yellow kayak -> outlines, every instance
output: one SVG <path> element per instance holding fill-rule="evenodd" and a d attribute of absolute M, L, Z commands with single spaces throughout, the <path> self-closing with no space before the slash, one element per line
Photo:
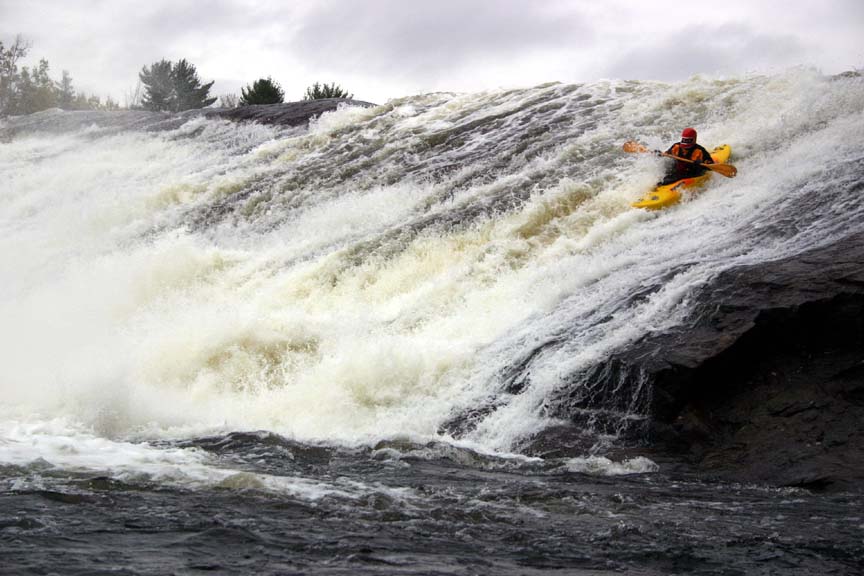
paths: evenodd
<path fill-rule="evenodd" d="M 702 186 L 711 176 L 712 172 L 708 170 L 701 176 L 679 180 L 670 184 L 658 186 L 630 205 L 634 207 L 652 210 L 659 210 L 680 202 L 683 190 Z M 711 156 L 715 163 L 726 163 L 731 155 L 731 149 L 729 145 L 722 145 L 711 150 Z"/>

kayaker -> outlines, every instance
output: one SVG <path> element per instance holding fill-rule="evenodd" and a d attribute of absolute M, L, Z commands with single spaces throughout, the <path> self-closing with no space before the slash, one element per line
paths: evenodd
<path fill-rule="evenodd" d="M 682 132 L 680 141 L 672 145 L 665 153 L 682 158 L 693 160 L 693 163 L 676 160 L 660 184 L 665 185 L 686 178 L 690 178 L 702 175 L 707 170 L 701 165 L 714 162 L 708 150 L 696 143 L 697 133 L 693 127 L 687 127 Z M 658 149 L 653 152 L 658 156 L 662 154 Z"/>

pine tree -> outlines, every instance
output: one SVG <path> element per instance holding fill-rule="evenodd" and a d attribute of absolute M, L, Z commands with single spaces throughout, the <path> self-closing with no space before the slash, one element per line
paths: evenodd
<path fill-rule="evenodd" d="M 218 98 L 209 98 L 209 93 L 214 81 L 202 85 L 197 73 L 196 67 L 183 58 L 174 65 L 173 72 L 174 98 L 175 96 L 174 107 L 175 111 L 204 108 L 213 104 Z"/>
<path fill-rule="evenodd" d="M 34 90 L 26 102 L 28 113 L 44 110 L 58 106 L 58 93 L 54 81 L 50 78 L 49 71 L 50 66 L 46 59 L 40 59 L 38 67 L 34 68 L 32 72 L 32 78 Z"/>
<path fill-rule="evenodd" d="M 143 109 L 155 111 L 181 111 L 209 106 L 215 102 L 216 98 L 209 98 L 209 91 L 214 81 L 202 85 L 197 73 L 196 67 L 183 58 L 175 64 L 165 59 L 154 63 L 150 67 L 144 66 L 138 75 L 144 88 L 144 94 L 141 101 Z"/>
<path fill-rule="evenodd" d="M 144 109 L 154 111 L 168 111 L 173 110 L 174 92 L 171 61 L 163 60 L 153 63 L 150 67 L 144 66 L 139 74 L 140 79 L 145 88 L 141 103 Z"/>
<path fill-rule="evenodd" d="M 15 85 L 15 92 L 13 96 L 13 100 L 10 106 L 10 113 L 18 115 L 30 113 L 28 102 L 35 92 L 36 88 L 31 76 L 29 67 L 24 66 L 18 75 Z"/>
<path fill-rule="evenodd" d="M 269 104 L 282 103 L 284 100 L 284 92 L 279 84 L 269 77 L 257 80 L 250 86 L 241 89 L 241 93 L 240 106 L 264 104 Z"/>
<path fill-rule="evenodd" d="M 317 82 L 307 88 L 304 98 L 304 100 L 313 100 L 331 98 L 343 98 L 348 99 L 353 98 L 353 94 L 350 94 L 335 83 L 327 84 L 326 83 L 322 85 Z"/>

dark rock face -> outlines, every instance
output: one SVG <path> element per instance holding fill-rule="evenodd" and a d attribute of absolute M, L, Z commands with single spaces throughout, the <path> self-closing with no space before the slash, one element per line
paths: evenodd
<path fill-rule="evenodd" d="M 609 360 L 596 374 L 637 385 L 650 384 L 647 433 L 650 454 L 662 459 L 680 458 L 707 474 L 728 480 L 835 490 L 864 490 L 864 235 L 858 234 L 828 246 L 778 262 L 726 271 L 701 292 L 689 323 L 670 333 L 649 337 Z M 585 440 L 573 430 L 555 429 L 531 441 L 527 452 L 548 455 L 584 448 Z M 576 413 L 585 406 L 568 405 L 568 397 L 561 397 L 558 411 L 561 416 Z"/>
<path fill-rule="evenodd" d="M 728 479 L 791 486 L 819 488 L 864 489 L 864 397 L 864 294 L 843 293 L 829 298 L 759 312 L 750 328 L 732 346 L 694 368 L 670 367 L 655 374 L 654 412 L 655 416 L 654 439 L 661 448 L 686 453 L 700 469 Z"/>
<path fill-rule="evenodd" d="M 686 453 L 699 468 L 724 478 L 773 484 L 832 489 L 864 489 L 864 390 L 864 235 L 855 235 L 835 244 L 772 265 L 734 270 L 722 275 L 702 294 L 694 316 L 699 320 L 680 332 L 640 346 L 645 352 L 651 351 L 648 369 L 655 382 L 651 413 L 654 419 L 653 439 L 659 447 Z"/>
<path fill-rule="evenodd" d="M 300 126 L 306 124 L 311 118 L 319 116 L 326 112 L 335 110 L 341 105 L 372 107 L 377 106 L 371 103 L 349 99 L 332 98 L 316 100 L 264 105 L 257 105 L 207 110 L 203 113 L 209 117 L 218 117 L 238 121 L 254 121 L 262 124 L 288 126 Z"/>

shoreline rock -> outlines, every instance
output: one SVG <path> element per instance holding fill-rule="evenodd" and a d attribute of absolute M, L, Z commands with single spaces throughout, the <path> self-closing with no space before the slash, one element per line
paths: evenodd
<path fill-rule="evenodd" d="M 240 122 L 256 122 L 261 124 L 288 127 L 304 126 L 312 119 L 326 112 L 337 110 L 340 105 L 371 107 L 378 106 L 372 103 L 349 99 L 334 98 L 309 101 L 302 101 L 268 105 L 257 105 L 234 108 L 209 108 L 189 110 L 175 113 L 138 110 L 108 111 L 94 110 L 66 111 L 56 108 L 22 116 L 17 116 L 0 119 L 0 142 L 11 142 L 18 134 L 35 133 L 63 133 L 91 126 L 119 132 L 125 130 L 162 131 L 177 129 L 191 119 L 199 117 L 218 118 Z"/>
<path fill-rule="evenodd" d="M 208 117 L 217 117 L 237 121 L 250 121 L 268 125 L 274 125 L 294 127 L 306 124 L 309 120 L 326 112 L 336 110 L 341 105 L 368 107 L 376 107 L 376 104 L 357 100 L 340 98 L 332 98 L 307 101 L 290 102 L 277 104 L 244 106 L 235 108 L 203 109 L 204 115 Z"/>
<path fill-rule="evenodd" d="M 648 382 L 651 390 L 648 409 L 649 420 L 631 436 L 638 442 L 611 450 L 618 459 L 642 454 L 724 480 L 823 490 L 864 491 L 864 387 L 864 234 L 856 234 L 828 246 L 780 261 L 726 271 L 700 293 L 689 323 L 669 333 L 650 336 L 616 355 L 591 374 L 610 380 L 597 388 L 612 386 L 611 379 L 634 386 Z M 561 397 L 556 414 L 577 424 L 551 429 L 530 440 L 524 450 L 530 454 L 552 456 L 583 454 L 590 439 L 578 431 L 580 407 Z"/>

